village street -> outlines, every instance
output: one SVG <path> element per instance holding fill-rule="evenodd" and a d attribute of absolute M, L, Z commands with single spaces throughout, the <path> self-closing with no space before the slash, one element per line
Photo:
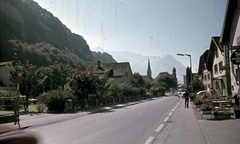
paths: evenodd
<path fill-rule="evenodd" d="M 40 144 L 49 143 L 47 144 L 56 143 L 62 144 L 69 143 L 82 143 L 86 144 L 99 143 L 116 144 L 129 143 L 160 144 L 172 144 L 176 143 L 181 144 L 223 144 L 227 143 L 236 144 L 240 142 L 240 137 L 237 135 L 240 131 L 239 119 L 234 118 L 226 120 L 211 120 L 210 117 L 205 117 L 201 118 L 197 110 L 194 105 L 190 104 L 190 108 L 184 108 L 184 100 L 174 96 L 168 96 L 135 103 L 130 103 L 126 105 L 120 105 L 112 107 L 105 107 L 105 109 L 98 112 L 97 110 L 93 112 L 82 112 L 70 114 L 57 114 L 21 115 L 21 126 L 25 132 L 31 132 L 38 137 Z M 12 123 L 5 124 L 11 127 Z"/>

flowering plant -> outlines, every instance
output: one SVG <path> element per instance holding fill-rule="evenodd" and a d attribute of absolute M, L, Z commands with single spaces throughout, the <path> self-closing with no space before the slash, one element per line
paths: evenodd
<path fill-rule="evenodd" d="M 202 104 L 200 108 L 202 111 L 212 110 L 212 106 L 209 104 Z"/>
<path fill-rule="evenodd" d="M 234 109 L 236 111 L 240 111 L 240 106 L 235 106 Z"/>

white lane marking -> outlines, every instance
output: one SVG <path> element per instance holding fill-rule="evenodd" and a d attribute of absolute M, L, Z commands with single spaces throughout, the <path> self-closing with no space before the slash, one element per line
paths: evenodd
<path fill-rule="evenodd" d="M 154 131 L 156 132 L 160 132 L 161 130 L 164 126 L 164 124 L 160 124 L 160 126 Z"/>
<path fill-rule="evenodd" d="M 170 111 L 169 116 L 171 116 L 173 112 L 171 112 Z"/>
<path fill-rule="evenodd" d="M 145 143 L 143 144 L 151 144 L 152 140 L 153 142 L 154 137 L 149 137 Z"/>
<path fill-rule="evenodd" d="M 168 121 L 169 117 L 166 117 L 164 120 L 164 122 Z"/>

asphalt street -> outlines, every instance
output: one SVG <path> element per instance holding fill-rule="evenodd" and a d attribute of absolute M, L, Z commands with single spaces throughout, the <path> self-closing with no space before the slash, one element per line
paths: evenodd
<path fill-rule="evenodd" d="M 155 99 L 142 103 L 134 105 L 124 107 L 117 109 L 111 109 L 97 113 L 86 115 L 81 117 L 77 117 L 67 120 L 62 121 L 44 126 L 39 126 L 26 129 L 39 136 L 41 144 L 50 144 L 54 143 L 63 144 L 69 143 L 76 144 L 94 144 L 98 143 L 103 144 L 129 144 L 136 143 L 134 144 L 145 143 L 151 143 L 150 138 L 157 137 L 160 130 L 158 130 L 160 125 L 167 122 L 169 118 L 169 113 L 172 113 L 172 109 L 178 104 L 180 98 L 174 97 L 164 97 Z"/>
<path fill-rule="evenodd" d="M 240 140 L 239 134 L 240 132 L 240 119 L 235 119 L 233 115 L 231 119 L 225 120 L 212 120 L 211 117 L 201 117 L 198 109 L 191 103 L 189 108 L 184 108 L 184 100 L 174 96 L 167 96 L 169 97 L 154 98 L 154 99 L 118 105 L 114 105 L 110 107 L 106 107 L 88 112 L 81 112 L 66 114 L 28 114 L 20 116 L 20 123 L 24 131 L 34 133 L 39 139 L 41 144 L 50 143 L 57 143 L 61 144 L 70 143 L 76 144 L 80 143 L 89 144 L 93 143 L 116 144 L 176 144 L 224 144 L 228 143 L 233 144 L 238 144 Z M 7 126 L 13 126 L 12 122 L 4 125 Z"/>

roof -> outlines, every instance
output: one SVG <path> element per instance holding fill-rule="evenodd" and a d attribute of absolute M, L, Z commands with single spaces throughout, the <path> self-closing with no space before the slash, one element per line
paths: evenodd
<path fill-rule="evenodd" d="M 206 50 L 200 57 L 198 71 L 198 75 L 202 75 L 203 72 L 205 68 L 205 66 L 204 66 L 207 62 L 207 58 L 209 51 L 210 50 Z"/>
<path fill-rule="evenodd" d="M 113 73 L 113 77 L 125 76 L 124 75 L 126 74 L 126 70 L 129 69 L 131 72 L 132 75 L 132 72 L 129 62 L 123 62 L 119 63 L 109 63 L 101 64 L 99 69 L 98 65 L 95 65 L 94 69 L 96 72 L 96 73 L 100 74 L 104 74 L 108 73 L 112 71 Z"/>
<path fill-rule="evenodd" d="M 212 37 L 211 40 L 210 46 L 207 58 L 206 65 L 208 70 L 212 70 L 212 65 L 214 60 L 215 52 L 215 51 L 219 49 L 222 53 L 223 51 L 223 50 L 221 46 L 220 45 L 220 37 Z"/>
<path fill-rule="evenodd" d="M 237 7 L 240 3 L 240 0 L 228 0 L 226 8 L 224 21 L 222 29 L 222 32 L 220 40 L 221 43 L 228 42 L 230 39 L 230 34 L 233 21 L 235 11 Z"/>

